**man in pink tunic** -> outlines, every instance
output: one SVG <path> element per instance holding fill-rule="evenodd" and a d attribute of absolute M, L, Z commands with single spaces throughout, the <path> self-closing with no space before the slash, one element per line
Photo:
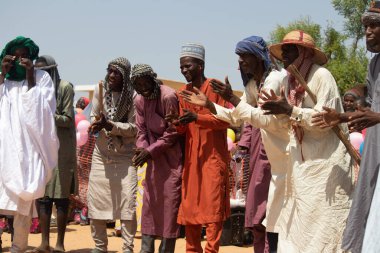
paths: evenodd
<path fill-rule="evenodd" d="M 137 146 L 136 153 L 133 159 L 135 166 L 141 166 L 147 161 L 147 167 L 145 179 L 143 184 L 144 188 L 141 231 L 142 233 L 142 240 L 141 253 L 155 253 L 154 243 L 155 237 L 163 237 L 159 249 L 159 253 L 174 253 L 176 239 L 179 235 L 179 226 L 176 222 L 181 195 L 182 155 L 179 139 L 180 137 L 176 130 L 175 126 L 165 121 L 165 115 L 171 113 L 178 113 L 178 100 L 174 90 L 161 84 L 152 68 L 148 65 L 144 64 L 136 64 L 132 70 L 132 84 L 138 94 L 135 99 L 136 113 L 136 123 L 138 130 L 136 145 Z"/>

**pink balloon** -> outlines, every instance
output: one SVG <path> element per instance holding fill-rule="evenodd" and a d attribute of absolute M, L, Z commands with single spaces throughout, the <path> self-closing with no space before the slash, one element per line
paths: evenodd
<path fill-rule="evenodd" d="M 357 132 L 352 132 L 354 133 L 350 133 L 350 141 L 353 146 L 356 150 L 359 150 L 361 144 L 364 140 L 363 135 L 361 133 Z"/>
<path fill-rule="evenodd" d="M 78 147 L 82 146 L 86 143 L 88 139 L 88 135 L 87 132 L 78 132 L 76 133 L 77 145 Z"/>
<path fill-rule="evenodd" d="M 228 151 L 231 151 L 234 145 L 234 144 L 231 138 L 227 137 L 227 139 Z"/>
<path fill-rule="evenodd" d="M 87 131 L 90 125 L 90 122 L 85 119 L 80 121 L 79 122 L 77 125 L 77 131 L 81 133 L 86 132 L 87 134 Z"/>
<path fill-rule="evenodd" d="M 85 115 L 81 114 L 82 113 L 77 113 L 75 116 L 75 124 L 76 128 L 78 124 L 81 120 L 87 120 Z"/>

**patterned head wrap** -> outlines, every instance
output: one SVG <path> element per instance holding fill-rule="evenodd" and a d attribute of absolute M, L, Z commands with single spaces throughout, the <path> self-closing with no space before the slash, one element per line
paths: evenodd
<path fill-rule="evenodd" d="M 246 38 L 241 41 L 237 43 L 235 51 L 236 54 L 252 54 L 264 62 L 264 73 L 267 73 L 270 71 L 271 67 L 271 62 L 269 56 L 269 52 L 266 43 L 262 37 L 256 36 L 253 36 Z M 249 80 L 249 79 L 245 73 L 241 70 L 241 74 L 243 81 L 244 86 L 246 86 Z M 265 74 L 263 75 L 266 76 Z"/>
<path fill-rule="evenodd" d="M 121 95 L 117 102 L 115 106 L 112 105 L 112 92 L 108 86 L 108 82 L 109 74 L 106 75 L 104 84 L 105 90 L 105 98 L 107 105 L 108 109 L 105 116 L 110 120 L 117 122 L 127 122 L 129 113 L 133 105 L 133 88 L 130 81 L 130 76 L 131 64 L 125 57 L 120 57 L 113 60 L 108 65 L 114 67 L 122 74 L 123 80 L 123 86 Z"/>
<path fill-rule="evenodd" d="M 0 55 L 0 63 L 2 62 L 3 58 L 7 55 L 14 55 L 16 49 L 21 48 L 27 48 L 29 51 L 29 59 L 33 61 L 34 60 L 38 57 L 39 49 L 39 48 L 30 38 L 26 38 L 22 36 L 19 36 L 14 39 L 6 44 Z M 25 69 L 22 67 L 17 68 L 18 64 L 17 61 L 6 76 L 7 79 L 18 81 L 25 79 Z"/>
<path fill-rule="evenodd" d="M 144 64 L 137 64 L 133 66 L 131 76 L 131 80 L 133 87 L 135 87 L 136 89 L 135 81 L 138 77 L 142 77 L 145 76 L 150 77 L 153 81 L 155 85 L 154 85 L 152 94 L 146 99 L 155 99 L 158 97 L 160 89 L 160 83 L 157 78 L 157 74 L 155 73 L 150 65 Z"/>
<path fill-rule="evenodd" d="M 205 59 L 205 49 L 203 45 L 194 43 L 188 43 L 184 45 L 183 45 L 181 49 L 180 58 L 185 57 L 191 57 L 199 59 L 203 61 L 204 63 Z"/>
<path fill-rule="evenodd" d="M 363 25 L 371 24 L 375 24 L 380 26 L 380 2 L 378 1 L 372 1 L 370 5 L 370 7 L 362 16 L 361 20 Z"/>
<path fill-rule="evenodd" d="M 42 62 L 46 63 L 46 66 L 37 68 L 38 69 L 44 70 L 48 72 L 55 86 L 55 90 L 56 96 L 57 98 L 58 87 L 61 81 L 57 66 L 59 65 L 57 64 L 56 64 L 55 60 L 52 56 L 46 55 L 45 55 L 38 57 L 36 60 L 36 62 Z"/>

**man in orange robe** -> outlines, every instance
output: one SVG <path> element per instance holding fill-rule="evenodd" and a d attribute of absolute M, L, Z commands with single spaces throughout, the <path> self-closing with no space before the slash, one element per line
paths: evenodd
<path fill-rule="evenodd" d="M 185 144 L 184 167 L 182 179 L 182 202 L 179 209 L 177 223 L 185 225 L 186 237 L 186 252 L 203 252 L 201 245 L 201 236 L 202 224 L 206 227 L 207 244 L 204 252 L 218 252 L 223 222 L 228 216 L 230 211 L 229 202 L 228 175 L 228 165 L 230 157 L 227 147 L 227 128 L 229 124 L 214 117 L 208 109 L 190 104 L 179 97 L 180 116 L 178 120 L 177 132 L 185 134 Z M 223 106 L 228 103 L 217 94 L 213 92 L 210 83 L 211 79 L 207 79 L 204 74 L 204 46 L 196 44 L 187 44 L 182 47 L 180 62 L 181 73 L 185 76 L 188 83 L 179 90 L 180 94 L 185 90 L 195 91 L 199 90 L 205 93 L 211 101 Z"/>

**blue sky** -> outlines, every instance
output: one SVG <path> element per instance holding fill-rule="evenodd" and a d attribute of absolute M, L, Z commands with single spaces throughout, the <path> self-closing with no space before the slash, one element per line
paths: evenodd
<path fill-rule="evenodd" d="M 104 78 L 106 66 L 110 60 L 120 56 L 128 58 L 132 64 L 141 63 L 150 64 L 160 77 L 174 80 L 185 81 L 179 70 L 179 54 L 181 45 L 187 42 L 200 42 L 206 47 L 206 76 L 221 79 L 228 75 L 234 89 L 242 89 L 240 75 L 237 69 L 237 57 L 234 53 L 235 46 L 238 41 L 251 35 L 258 35 L 268 39 L 270 33 L 278 24 L 285 25 L 294 20 L 307 16 L 324 28 L 329 22 L 340 31 L 343 26 L 343 18 L 333 9 L 330 0 L 307 1 L 303 0 L 271 1 L 241 0 L 194 0 L 190 1 L 174 0 L 138 0 L 133 1 L 123 0 L 17 0 L 2 0 L 0 22 L 2 29 L 0 37 L 1 48 L 9 41 L 19 35 L 30 37 L 40 46 L 40 55 L 48 54 L 54 57 L 58 63 L 61 76 L 75 85 L 95 83 Z"/>

